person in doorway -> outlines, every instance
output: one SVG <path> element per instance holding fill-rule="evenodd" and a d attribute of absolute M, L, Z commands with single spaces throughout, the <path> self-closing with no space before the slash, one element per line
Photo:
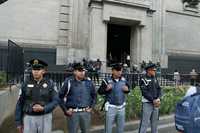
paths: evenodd
<path fill-rule="evenodd" d="M 156 65 L 152 63 L 151 63 L 147 65 L 145 69 L 146 71 L 146 75 L 140 79 L 140 86 L 142 93 L 142 116 L 140 124 L 139 133 L 146 133 L 150 120 L 151 128 L 151 133 L 158 133 L 157 128 L 159 113 L 159 109 L 161 101 L 160 102 L 161 96 L 161 87 L 160 87 L 157 79 L 156 78 Z"/>
<path fill-rule="evenodd" d="M 52 132 L 52 113 L 53 109 L 57 106 L 58 102 L 57 95 L 57 90 L 52 80 L 50 80 L 46 78 L 44 78 L 44 75 L 46 71 L 47 63 L 41 60 L 36 59 L 32 59 L 30 63 L 32 67 L 32 78 L 26 80 L 22 85 L 21 90 L 20 88 L 19 98 L 16 105 L 15 118 L 15 120 L 17 127 L 19 133 L 48 133 Z"/>
<path fill-rule="evenodd" d="M 112 76 L 109 77 L 104 79 L 99 89 L 98 88 L 98 93 L 101 95 L 105 95 L 105 106 L 106 116 L 105 129 L 105 133 L 112 133 L 112 130 L 113 122 L 116 121 L 116 127 L 117 133 L 122 133 L 124 132 L 125 116 L 125 104 L 126 106 L 125 99 L 125 94 L 129 93 L 130 92 L 129 87 L 129 85 L 127 81 L 122 75 L 122 65 L 118 63 L 112 66 Z"/>

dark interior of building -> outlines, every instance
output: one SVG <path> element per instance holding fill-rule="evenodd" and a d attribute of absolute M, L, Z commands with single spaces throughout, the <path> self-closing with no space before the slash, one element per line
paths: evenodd
<path fill-rule="evenodd" d="M 114 24 L 108 24 L 107 45 L 107 64 L 109 67 L 111 63 L 112 64 L 118 62 L 125 63 L 129 64 L 129 62 L 127 62 L 127 56 L 130 55 L 130 41 L 131 27 L 127 26 L 118 25 Z"/>

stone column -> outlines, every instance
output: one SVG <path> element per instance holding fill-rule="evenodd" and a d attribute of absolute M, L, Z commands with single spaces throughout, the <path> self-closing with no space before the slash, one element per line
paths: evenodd
<path fill-rule="evenodd" d="M 142 38 L 141 33 L 141 27 L 137 25 L 138 26 L 133 26 L 131 30 L 131 38 L 130 45 L 131 61 L 131 66 L 135 65 L 139 65 L 141 58 L 141 53 L 140 55 L 141 51 L 141 45 L 140 47 L 141 41 L 141 36 Z"/>
<path fill-rule="evenodd" d="M 60 3 L 60 17 L 59 21 L 58 38 L 58 43 L 56 47 L 57 47 L 57 52 L 56 50 L 57 55 L 56 64 L 58 65 L 62 65 L 67 63 L 68 62 L 68 58 L 67 58 L 70 53 L 69 48 L 70 50 L 71 44 L 71 33 L 72 27 L 71 23 L 72 19 L 72 9 L 71 4 L 72 6 L 72 0 L 61 0 Z"/>
<path fill-rule="evenodd" d="M 93 3 L 95 4 L 91 4 L 90 9 L 90 28 L 89 49 L 89 58 L 93 60 L 95 60 L 99 58 L 102 62 L 103 64 L 103 68 L 102 66 L 104 73 L 106 69 L 106 63 L 107 45 L 107 25 L 105 21 L 103 21 L 102 16 L 102 5 Z"/>
<path fill-rule="evenodd" d="M 158 62 L 158 60 L 161 64 L 161 67 L 164 68 L 166 68 L 168 63 L 167 60 L 168 60 L 167 57 L 165 48 L 164 35 L 165 37 L 164 33 L 165 17 L 165 8 L 164 1 L 162 0 L 154 0 L 153 3 L 153 9 L 157 11 L 153 13 L 153 48 L 153 60 L 154 62 Z"/>

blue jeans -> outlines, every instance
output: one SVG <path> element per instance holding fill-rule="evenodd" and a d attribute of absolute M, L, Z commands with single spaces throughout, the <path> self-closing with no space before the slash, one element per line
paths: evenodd
<path fill-rule="evenodd" d="M 35 116 L 25 115 L 24 120 L 24 133 L 51 133 L 52 131 L 52 113 L 47 114 L 38 116 Z"/>
<path fill-rule="evenodd" d="M 118 109 L 114 107 L 108 107 L 108 111 L 106 111 L 106 118 L 105 129 L 105 133 L 112 133 L 112 127 L 115 120 L 116 124 L 116 132 L 118 133 L 122 133 L 124 132 L 125 116 L 125 107 L 124 107 L 120 109 Z"/>
<path fill-rule="evenodd" d="M 67 117 L 68 129 L 68 133 L 77 133 L 79 128 L 80 125 L 81 133 L 89 133 L 90 129 L 91 115 L 91 113 L 87 112 L 75 112 L 77 113 L 73 113 L 71 117 Z"/>
<path fill-rule="evenodd" d="M 157 126 L 159 114 L 159 108 L 155 108 L 152 103 L 143 103 L 142 106 L 142 117 L 139 130 L 139 133 L 145 133 L 147 132 L 148 124 L 149 126 L 149 122 L 150 120 L 151 128 L 151 133 L 158 133 Z"/>

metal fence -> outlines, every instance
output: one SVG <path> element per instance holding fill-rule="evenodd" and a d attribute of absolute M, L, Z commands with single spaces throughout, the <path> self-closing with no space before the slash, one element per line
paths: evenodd
<path fill-rule="evenodd" d="M 180 74 L 180 80 L 178 81 L 175 80 L 173 74 L 164 74 L 157 77 L 157 78 L 161 86 L 171 86 L 175 87 L 179 86 L 190 85 L 191 79 L 191 75 L 189 74 Z M 46 74 L 46 78 L 47 77 L 53 80 L 58 86 L 59 87 L 61 87 L 63 82 L 65 78 L 70 76 L 73 74 L 71 73 L 64 73 L 66 72 L 60 73 L 56 73 L 50 72 Z M 139 81 L 143 74 L 137 73 L 132 73 L 130 74 L 123 74 L 123 76 L 127 79 L 129 83 L 132 87 L 135 86 L 139 86 Z M 103 79 L 109 76 L 111 76 L 111 73 L 100 73 L 99 76 L 99 83 L 98 80 L 94 78 L 96 77 L 90 77 L 97 87 L 100 85 Z M 200 81 L 200 76 L 198 76 L 196 80 L 196 81 Z M 87 73 L 87 75 L 92 75 L 89 73 Z"/>

